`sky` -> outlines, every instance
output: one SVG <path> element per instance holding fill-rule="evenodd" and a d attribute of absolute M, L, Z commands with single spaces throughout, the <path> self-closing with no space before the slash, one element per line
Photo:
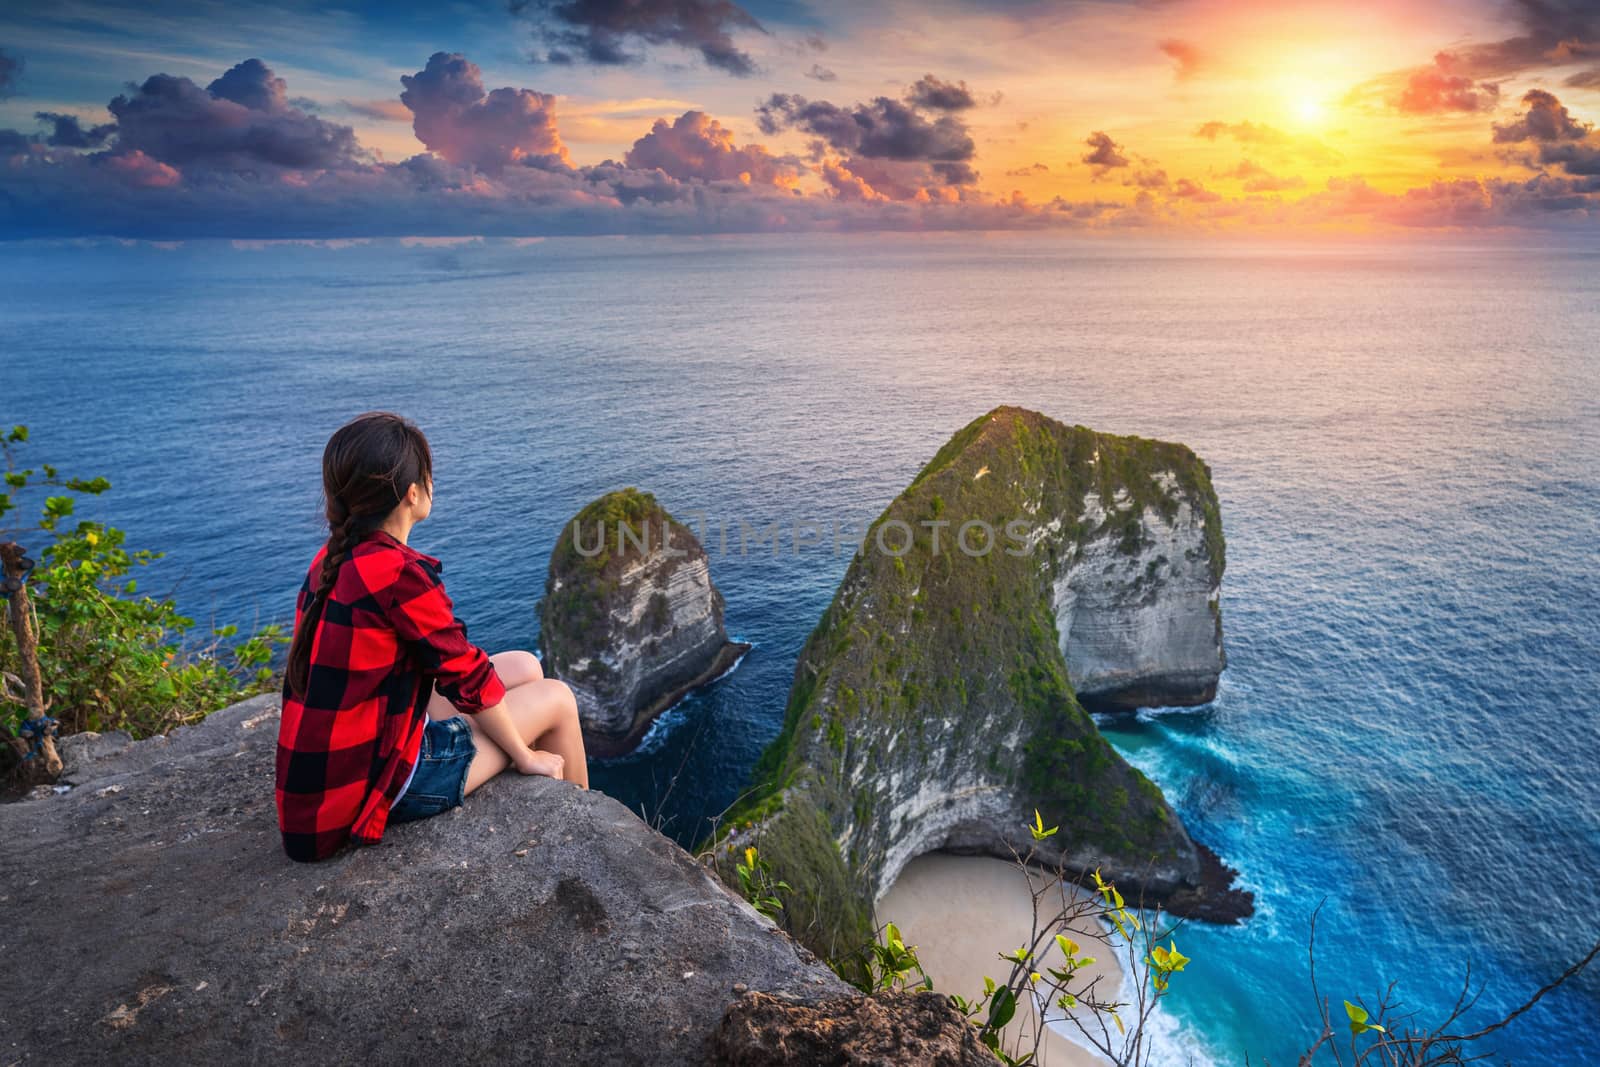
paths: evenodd
<path fill-rule="evenodd" d="M 813 230 L 1051 229 L 1305 233 L 1485 229 L 1590 230 L 1600 212 L 1600 0 L 950 0 L 838 3 L 804 0 L 468 0 L 369 2 L 16 0 L 0 8 L 0 239 L 71 238 L 283 240 Z"/>

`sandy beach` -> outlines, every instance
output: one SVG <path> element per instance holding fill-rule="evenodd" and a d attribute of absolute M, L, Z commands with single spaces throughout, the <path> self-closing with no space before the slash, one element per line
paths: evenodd
<path fill-rule="evenodd" d="M 991 857 L 930 853 L 912 860 L 877 904 L 878 920 L 895 922 L 907 944 L 914 947 L 937 992 L 958 993 L 971 999 L 981 996 L 985 974 L 1001 982 L 1012 965 L 997 958 L 1001 951 L 1013 951 L 1027 942 L 1033 927 L 1032 898 L 1027 878 L 1014 862 Z M 1038 1063 L 1046 1067 L 1102 1067 L 1108 1060 L 1047 1027 L 1040 1045 Z M 1113 1000 L 1120 985 L 1120 971 L 1107 946 L 1093 940 L 1088 928 L 1069 933 L 1097 962 L 1083 973 L 1100 979 L 1100 997 Z M 1024 1051 L 1031 1046 L 1037 1020 L 1029 998 L 1021 998 L 1015 1019 L 1007 1028 L 1006 1049 L 1013 1050 L 1020 1035 Z M 1040 897 L 1041 923 L 1059 911 L 1061 895 L 1053 886 Z M 1052 937 L 1041 959 L 1046 966 L 1060 964 L 1060 953 Z M 1042 872 L 1032 872 L 1035 887 L 1041 884 Z"/>

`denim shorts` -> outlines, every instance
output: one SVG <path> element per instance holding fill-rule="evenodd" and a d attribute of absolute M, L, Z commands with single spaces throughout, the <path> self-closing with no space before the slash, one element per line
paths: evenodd
<path fill-rule="evenodd" d="M 426 723 L 414 775 L 408 787 L 389 814 L 389 824 L 401 823 L 434 816 L 462 804 L 468 772 L 476 751 L 470 726 L 465 716 L 458 715 L 442 720 L 430 720 Z"/>

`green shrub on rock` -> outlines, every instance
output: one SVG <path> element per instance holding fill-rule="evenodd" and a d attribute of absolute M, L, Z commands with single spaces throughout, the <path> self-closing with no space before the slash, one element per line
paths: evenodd
<path fill-rule="evenodd" d="M 28 439 L 27 427 L 15 426 L 0 442 L 6 463 L 5 491 L 0 498 L 0 540 L 21 540 L 39 559 L 25 583 L 38 644 L 37 659 L 49 715 L 59 721 L 59 732 L 125 730 L 137 739 L 200 720 L 212 711 L 273 687 L 272 652 L 290 636 L 277 624 L 263 626 L 241 640 L 237 625 L 223 625 L 196 636 L 195 620 L 180 613 L 173 599 L 142 594 L 134 572 L 165 554 L 126 548 L 124 531 L 95 521 L 73 519 L 79 497 L 100 495 L 112 487 L 107 479 L 63 479 L 54 467 L 19 468 L 16 453 Z M 16 737 L 27 711 L 15 684 L 0 692 L 0 729 Z M 17 641 L 9 626 L 0 635 L 0 670 L 16 678 L 24 673 Z M 5 520 L 23 508 L 22 497 L 46 488 L 62 492 L 37 503 L 38 523 L 21 527 Z"/>

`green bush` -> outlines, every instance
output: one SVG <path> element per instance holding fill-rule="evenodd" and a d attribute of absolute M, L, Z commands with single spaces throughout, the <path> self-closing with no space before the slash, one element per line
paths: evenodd
<path fill-rule="evenodd" d="M 199 720 L 223 706 L 277 686 L 270 664 L 275 647 L 290 640 L 281 625 L 267 625 L 240 640 L 238 626 L 226 625 L 195 636 L 195 620 L 180 614 L 173 600 L 141 594 L 132 572 L 164 554 L 146 550 L 128 551 L 122 530 L 87 520 L 72 521 L 77 495 L 100 495 L 111 487 L 105 478 L 63 480 L 51 465 L 18 470 L 15 453 L 28 437 L 26 426 L 15 426 L 0 442 L 6 462 L 5 492 L 0 494 L 0 522 L 23 506 L 18 499 L 31 490 L 53 487 L 66 493 L 44 497 L 37 525 L 0 529 L 0 540 L 19 539 L 40 559 L 27 584 L 35 616 L 40 670 L 49 714 L 59 720 L 61 734 L 122 729 L 139 739 Z M 20 675 L 19 649 L 9 626 L 0 635 L 0 670 Z M 27 709 L 12 696 L 0 695 L 0 728 L 16 730 Z"/>

